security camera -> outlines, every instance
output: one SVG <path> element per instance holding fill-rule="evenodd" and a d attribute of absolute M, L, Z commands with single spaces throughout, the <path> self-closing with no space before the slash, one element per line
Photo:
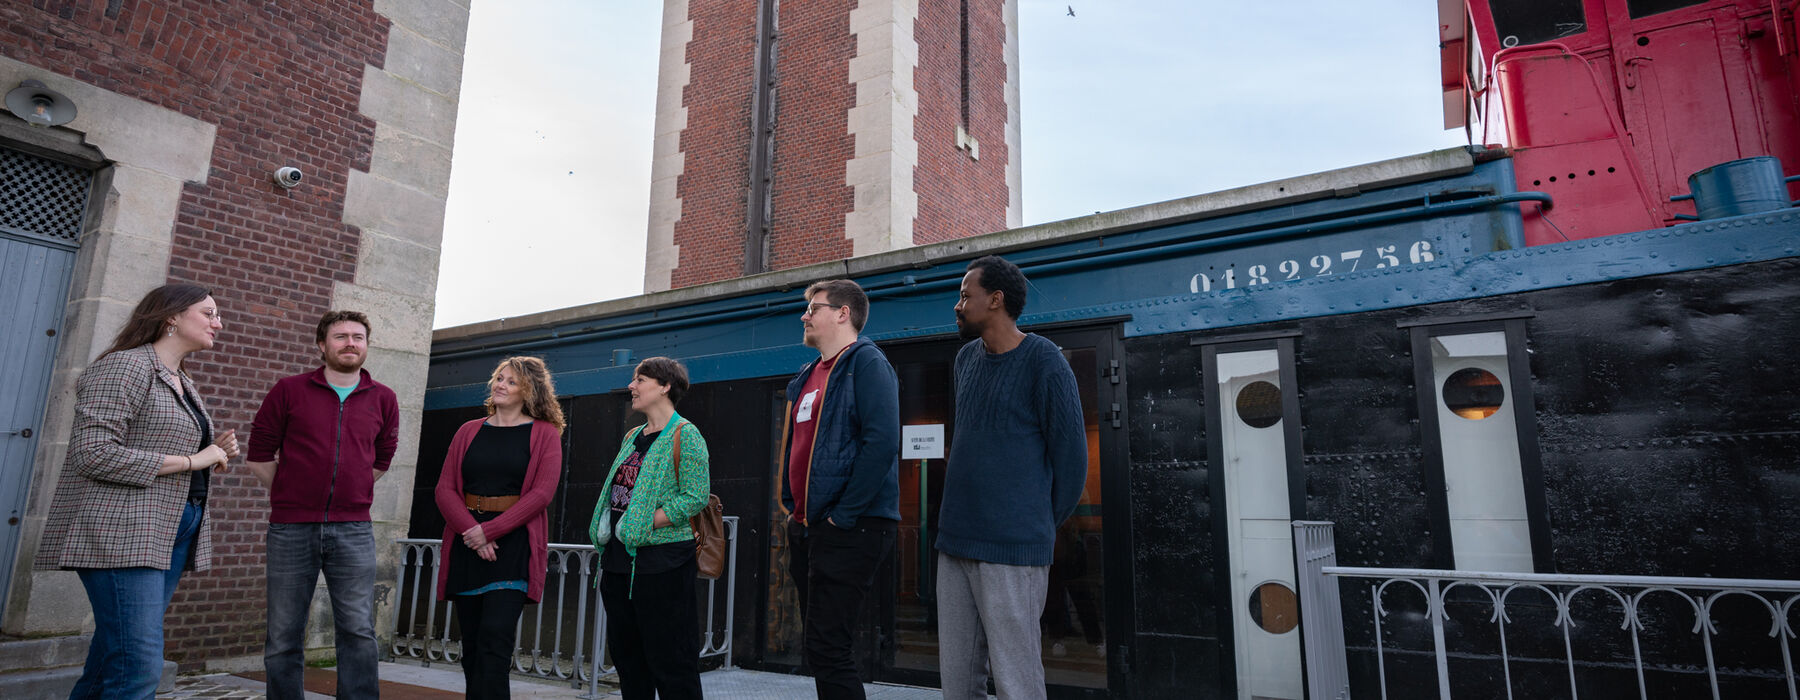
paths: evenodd
<path fill-rule="evenodd" d="M 274 173 L 272 177 L 275 183 L 285 188 L 292 188 L 298 185 L 302 179 L 302 172 L 297 168 L 290 166 L 278 168 Z"/>

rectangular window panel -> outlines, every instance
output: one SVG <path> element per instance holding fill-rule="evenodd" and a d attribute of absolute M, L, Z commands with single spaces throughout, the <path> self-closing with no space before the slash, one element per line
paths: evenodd
<path fill-rule="evenodd" d="M 1627 4 L 1629 16 L 1634 19 L 1641 18 L 1674 10 L 1697 5 L 1705 4 L 1709 0 L 1628 0 Z"/>
<path fill-rule="evenodd" d="M 1491 0 L 1490 5 L 1496 29 L 1502 48 L 1533 44 L 1579 34 L 1586 30 L 1585 15 L 1581 0 Z"/>

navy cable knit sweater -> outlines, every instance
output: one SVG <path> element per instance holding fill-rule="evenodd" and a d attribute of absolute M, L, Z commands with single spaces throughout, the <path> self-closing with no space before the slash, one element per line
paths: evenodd
<path fill-rule="evenodd" d="M 1047 566 L 1051 563 L 1056 527 L 1072 514 L 1083 492 L 1087 473 L 1086 430 L 1076 381 L 1070 366 L 1054 342 L 1030 333 L 1015 349 L 1001 354 L 988 353 L 979 338 L 960 348 L 955 363 L 956 422 L 950 449 L 938 525 L 937 550 L 953 556 L 1008 565 Z"/>

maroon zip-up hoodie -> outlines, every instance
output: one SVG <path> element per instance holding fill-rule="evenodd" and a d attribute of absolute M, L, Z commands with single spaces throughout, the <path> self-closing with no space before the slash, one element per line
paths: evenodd
<path fill-rule="evenodd" d="M 396 394 L 362 369 L 358 385 L 344 402 L 326 381 L 323 367 L 311 372 L 281 379 L 265 398 L 254 419 L 247 460 L 257 462 L 279 461 L 271 489 L 271 523 L 369 522 L 375 470 L 386 471 L 397 448 L 399 418 Z"/>

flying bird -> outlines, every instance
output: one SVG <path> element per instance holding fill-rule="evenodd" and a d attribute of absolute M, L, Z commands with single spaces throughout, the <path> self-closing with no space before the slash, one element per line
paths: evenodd
<path fill-rule="evenodd" d="M 1067 6 L 1067 16 L 1073 17 L 1076 16 L 1072 6 Z"/>

